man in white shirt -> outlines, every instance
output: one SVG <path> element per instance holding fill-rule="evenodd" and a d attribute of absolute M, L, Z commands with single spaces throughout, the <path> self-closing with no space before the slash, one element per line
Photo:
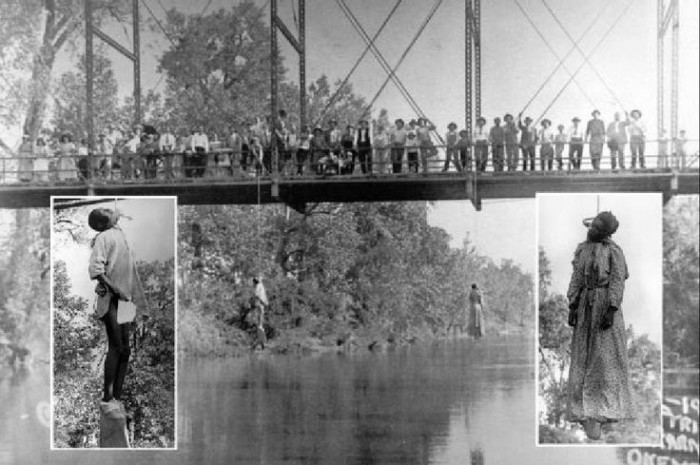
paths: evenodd
<path fill-rule="evenodd" d="M 206 134 L 201 127 L 198 127 L 192 135 L 190 142 L 190 148 L 193 153 L 193 158 L 192 162 L 195 167 L 193 174 L 194 177 L 203 177 L 206 169 L 208 153 L 210 148 L 208 138 Z"/>
<path fill-rule="evenodd" d="M 390 139 L 392 144 L 391 153 L 392 173 L 400 173 L 401 169 L 407 136 L 408 133 L 404 126 L 404 121 L 400 118 L 395 121 L 395 126 L 390 135 Z"/>
<path fill-rule="evenodd" d="M 164 131 L 160 136 L 158 142 L 159 150 L 163 157 L 164 165 L 164 171 L 166 180 L 173 180 L 173 160 L 176 143 L 176 139 L 169 126 L 165 126 Z"/>
<path fill-rule="evenodd" d="M 485 171 L 488 161 L 489 130 L 485 127 L 487 120 L 481 116 L 477 118 L 476 127 L 473 132 L 472 139 L 474 146 L 476 166 L 476 169 L 481 172 Z"/>
<path fill-rule="evenodd" d="M 625 168 L 624 150 L 627 143 L 627 139 L 626 126 L 628 125 L 628 121 L 621 121 L 619 112 L 614 113 L 614 121 L 609 124 L 607 128 L 608 147 L 610 151 L 611 163 L 612 170 L 616 169 L 617 162 L 619 162 L 619 167 L 624 170 Z"/>
<path fill-rule="evenodd" d="M 646 135 L 646 128 L 641 119 L 642 114 L 640 110 L 635 109 L 630 113 L 631 119 L 627 126 L 627 130 L 629 134 L 630 148 L 632 157 L 631 160 L 631 168 L 635 170 L 638 157 L 639 159 L 640 168 L 644 169 L 645 167 L 644 155 Z"/>
<path fill-rule="evenodd" d="M 574 117 L 572 120 L 572 125 L 569 130 L 568 134 L 569 146 L 569 162 L 572 169 L 576 170 L 580 170 L 583 150 L 584 132 L 580 125 L 580 118 Z"/>
<path fill-rule="evenodd" d="M 545 118 L 541 122 L 542 129 L 539 132 L 539 139 L 541 144 L 540 151 L 540 160 L 541 170 L 544 171 L 546 167 L 547 171 L 551 171 L 553 167 L 554 150 L 553 146 L 554 138 L 554 134 L 551 130 L 551 121 Z"/>

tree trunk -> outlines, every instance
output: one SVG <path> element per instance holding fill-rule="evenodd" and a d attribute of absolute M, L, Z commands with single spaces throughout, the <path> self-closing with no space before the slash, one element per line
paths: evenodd
<path fill-rule="evenodd" d="M 55 58 L 55 51 L 52 46 L 50 37 L 44 37 L 44 43 L 40 51 L 34 58 L 32 69 L 32 90 L 24 124 L 24 133 L 29 135 L 30 140 L 36 140 L 42 127 L 46 108 L 46 101 L 49 93 L 51 81 L 51 73 Z"/>

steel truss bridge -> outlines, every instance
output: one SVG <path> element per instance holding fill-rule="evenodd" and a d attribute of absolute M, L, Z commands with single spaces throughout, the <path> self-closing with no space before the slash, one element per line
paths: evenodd
<path fill-rule="evenodd" d="M 300 210 L 308 202 L 355 202 L 433 200 L 471 200 L 476 209 L 480 209 L 482 199 L 533 197 L 538 192 L 662 192 L 666 200 L 675 194 L 698 194 L 698 168 L 680 170 L 667 168 L 615 172 L 611 170 L 564 172 L 490 172 L 438 173 L 391 175 L 315 176 L 289 177 L 279 171 L 279 152 L 272 138 L 273 163 L 270 174 L 253 178 L 245 177 L 187 179 L 183 177 L 167 181 L 157 178 L 131 182 L 89 179 L 82 182 L 45 184 L 30 182 L 0 183 L 0 208 L 48 207 L 50 195 L 88 195 L 111 196 L 142 195 L 177 195 L 181 204 L 242 204 L 282 202 Z M 135 112 L 135 122 L 141 121 L 139 5 L 142 1 L 152 17 L 152 12 L 144 0 L 132 0 L 133 43 L 130 51 L 98 28 L 93 21 L 92 0 L 85 0 L 86 42 L 86 76 L 88 149 L 94 154 L 95 145 L 93 91 L 93 40 L 95 36 L 119 52 L 133 63 Z M 670 128 L 669 139 L 673 147 L 678 136 L 678 98 L 679 0 L 657 0 L 657 53 L 658 65 L 657 114 L 660 134 L 664 124 L 664 104 L 666 93 L 664 42 L 670 31 L 672 38 Z M 481 0 L 465 0 L 464 17 L 465 39 L 465 129 L 471 133 L 474 121 L 481 115 Z M 299 103 L 301 124 L 306 124 L 306 0 L 297 0 L 295 34 L 278 15 L 278 0 L 270 0 L 271 57 L 279 55 L 278 36 L 279 31 L 299 56 Z M 366 48 L 360 59 L 370 50 L 388 74 L 372 103 L 390 80 L 396 85 L 418 115 L 425 116 L 395 72 L 443 0 L 436 0 L 424 21 L 398 63 L 390 67 L 374 43 L 382 28 L 371 39 L 344 0 L 335 1 L 364 40 Z M 277 115 L 278 109 L 277 59 L 270 61 L 271 73 L 270 115 Z M 570 75 L 569 84 L 584 65 L 593 66 L 588 59 L 595 49 L 584 55 L 578 44 L 581 38 L 575 39 L 559 24 L 573 44 L 570 52 L 577 48 L 586 61 Z M 563 65 L 568 55 L 562 58 L 550 49 L 560 62 L 552 74 Z M 531 25 L 535 27 L 518 0 L 514 0 Z M 620 18 L 633 2 L 629 0 Z M 557 21 L 546 0 L 542 0 Z M 385 24 L 401 0 L 397 1 Z"/>

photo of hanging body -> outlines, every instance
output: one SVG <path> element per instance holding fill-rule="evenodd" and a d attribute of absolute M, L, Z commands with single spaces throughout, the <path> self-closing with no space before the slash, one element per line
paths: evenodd
<path fill-rule="evenodd" d="M 175 326 L 174 297 L 175 233 L 175 198 L 54 198 L 52 229 L 54 291 L 53 296 L 53 448 L 174 448 Z M 94 390 L 101 392 L 97 399 L 92 399 Z"/>

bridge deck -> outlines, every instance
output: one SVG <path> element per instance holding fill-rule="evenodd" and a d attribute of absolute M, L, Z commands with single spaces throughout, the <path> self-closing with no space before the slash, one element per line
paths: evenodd
<path fill-rule="evenodd" d="M 273 197 L 273 183 L 270 178 L 222 179 L 213 178 L 181 179 L 171 182 L 158 179 L 144 181 L 96 183 L 91 186 L 84 183 L 45 185 L 13 183 L 0 186 L 0 208 L 48 207 L 51 195 L 83 196 L 176 195 L 180 204 L 247 204 L 284 202 L 294 206 L 312 202 L 343 202 L 441 200 L 474 200 L 468 193 L 466 176 L 455 173 L 431 173 L 426 175 L 360 175 L 319 177 L 283 178 L 278 181 L 279 197 Z M 476 203 L 483 199 L 520 198 L 534 197 L 537 192 L 663 192 L 667 197 L 676 194 L 699 194 L 699 176 L 697 171 L 674 173 L 669 170 L 639 170 L 620 172 L 613 171 L 481 173 L 476 176 Z"/>

